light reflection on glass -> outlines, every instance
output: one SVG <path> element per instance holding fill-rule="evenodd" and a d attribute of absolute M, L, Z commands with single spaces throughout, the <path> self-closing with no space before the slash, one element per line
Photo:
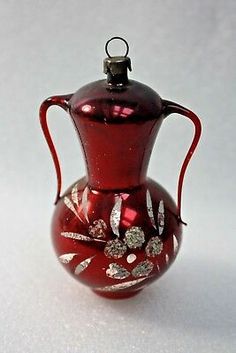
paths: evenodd
<path fill-rule="evenodd" d="M 119 105 L 114 105 L 113 110 L 113 116 L 118 116 L 126 118 L 127 117 L 131 115 L 134 111 L 134 109 L 126 107 L 118 106 Z"/>
<path fill-rule="evenodd" d="M 86 104 L 81 107 L 82 112 L 86 113 L 90 113 L 92 110 L 92 106 L 88 104 Z"/>
<path fill-rule="evenodd" d="M 126 208 L 123 214 L 122 218 L 122 222 L 124 226 L 129 227 L 133 222 L 137 215 L 137 211 L 134 211 L 136 210 L 130 208 Z"/>

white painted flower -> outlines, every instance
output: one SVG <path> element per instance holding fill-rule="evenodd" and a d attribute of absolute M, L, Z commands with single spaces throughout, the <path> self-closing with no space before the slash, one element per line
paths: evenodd
<path fill-rule="evenodd" d="M 105 256 L 106 256 L 110 258 L 116 258 L 114 259 L 120 258 L 124 255 L 127 250 L 127 246 L 122 241 L 117 238 L 116 239 L 108 241 L 105 246 L 104 251 Z"/>
<path fill-rule="evenodd" d="M 90 235 L 94 238 L 105 238 L 106 234 L 105 235 L 105 230 L 107 230 L 107 226 L 104 220 L 100 219 L 96 220 L 95 220 L 92 225 L 90 225 L 88 229 L 89 235 Z"/>
<path fill-rule="evenodd" d="M 143 243 L 145 242 L 145 235 L 141 227 L 134 226 L 130 228 L 125 232 L 125 242 L 130 249 L 141 248 Z"/>

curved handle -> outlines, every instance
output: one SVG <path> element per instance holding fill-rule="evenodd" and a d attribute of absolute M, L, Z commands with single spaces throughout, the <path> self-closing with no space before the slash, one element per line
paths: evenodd
<path fill-rule="evenodd" d="M 60 198 L 61 188 L 62 179 L 61 178 L 61 170 L 59 161 L 56 150 L 53 143 L 48 127 L 47 122 L 47 111 L 50 106 L 55 105 L 59 106 L 67 112 L 68 112 L 69 107 L 68 103 L 71 97 L 72 97 L 72 93 L 67 95 L 59 96 L 53 96 L 48 98 L 41 104 L 39 113 L 41 126 L 46 140 L 50 150 L 53 160 L 56 172 L 57 178 L 57 192 L 55 202 L 54 204 L 58 204 L 57 203 Z"/>
<path fill-rule="evenodd" d="M 178 221 L 186 225 L 186 223 L 182 221 L 181 214 L 181 205 L 183 182 L 187 167 L 198 144 L 201 134 L 201 124 L 200 119 L 197 117 L 198 116 L 188 109 L 176 103 L 167 100 L 163 100 L 164 109 L 164 113 L 166 117 L 170 114 L 175 113 L 182 115 L 186 117 L 192 121 L 195 127 L 195 131 L 194 135 L 193 140 L 187 153 L 182 165 L 179 176 L 178 185 L 177 199 L 178 217 Z"/>

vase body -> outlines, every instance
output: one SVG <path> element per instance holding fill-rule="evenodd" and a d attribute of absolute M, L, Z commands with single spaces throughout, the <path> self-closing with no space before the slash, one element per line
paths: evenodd
<path fill-rule="evenodd" d="M 52 222 L 52 237 L 57 256 L 64 266 L 74 277 L 104 296 L 115 297 L 126 297 L 135 294 L 142 288 L 156 279 L 166 271 L 177 255 L 181 240 L 181 225 L 177 220 L 177 207 L 166 191 L 159 185 L 147 177 L 147 169 L 154 142 L 164 117 L 163 107 L 160 97 L 152 90 L 143 84 L 133 81 L 121 89 L 107 89 L 107 82 L 103 80 L 88 85 L 80 89 L 69 101 L 69 110 L 81 143 L 87 167 L 87 176 L 71 186 L 57 203 Z"/>
<path fill-rule="evenodd" d="M 180 248 L 182 236 L 182 222 L 180 213 L 182 184 L 185 170 L 199 139 L 201 129 L 199 119 L 189 110 L 173 102 L 162 100 L 158 94 L 149 87 L 134 80 L 128 80 L 127 76 L 118 74 L 89 84 L 78 90 L 75 94 L 51 97 L 42 104 L 40 114 L 42 127 L 53 157 L 58 177 L 58 193 L 52 221 L 52 240 L 58 258 L 64 267 L 73 277 L 89 287 L 98 294 L 110 298 L 125 298 L 135 295 L 146 286 L 160 277 L 174 261 Z M 172 113 L 182 114 L 194 122 L 196 129 L 194 139 L 183 164 L 179 177 L 177 206 L 165 189 L 155 181 L 147 177 L 147 170 L 154 143 L 164 118 Z M 53 104 L 59 105 L 68 112 L 76 130 L 82 147 L 87 172 L 86 176 L 78 180 L 60 197 L 61 174 L 58 160 L 46 122 L 46 110 Z"/>
<path fill-rule="evenodd" d="M 178 253 L 181 241 L 182 227 L 176 220 L 177 209 L 175 204 L 165 189 L 148 177 L 145 182 L 135 188 L 127 190 L 97 190 L 89 187 L 87 178 L 83 178 L 69 188 L 57 204 L 52 221 L 52 239 L 57 256 L 64 266 L 74 277 L 100 294 L 108 297 L 119 298 L 132 296 L 145 286 L 160 277 L 169 267 Z M 153 222 L 149 213 L 153 212 Z M 149 196 L 152 203 L 147 204 Z"/>

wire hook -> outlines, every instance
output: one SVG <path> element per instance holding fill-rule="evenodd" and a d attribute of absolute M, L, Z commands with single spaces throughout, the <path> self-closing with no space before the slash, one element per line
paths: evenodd
<path fill-rule="evenodd" d="M 109 54 L 108 47 L 109 43 L 114 40 L 120 40 L 124 42 L 126 46 L 126 51 L 124 57 L 128 57 L 127 56 L 129 52 L 129 46 L 127 42 L 124 38 L 118 36 L 114 36 L 116 37 L 113 37 L 106 42 L 105 47 L 105 51 L 108 57 L 110 58 L 113 57 Z"/>

